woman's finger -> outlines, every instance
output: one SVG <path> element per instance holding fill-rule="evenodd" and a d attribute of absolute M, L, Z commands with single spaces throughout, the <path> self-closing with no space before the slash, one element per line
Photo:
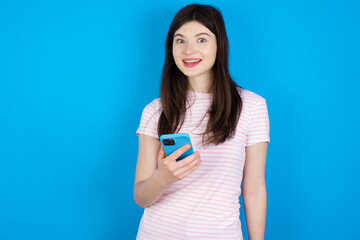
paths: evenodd
<path fill-rule="evenodd" d="M 182 179 L 186 177 L 196 170 L 200 165 L 201 164 L 201 160 L 199 158 L 198 161 L 194 161 L 194 165 L 193 165 L 189 168 L 188 168 L 182 172 L 178 173 L 178 178 L 181 179 Z"/>
<path fill-rule="evenodd" d="M 191 144 L 187 144 L 183 146 L 174 151 L 173 153 L 168 156 L 172 158 L 173 158 L 174 161 L 176 161 L 176 159 L 177 159 L 184 153 L 188 150 L 189 150 L 191 146 L 189 145 Z"/>
<path fill-rule="evenodd" d="M 188 156 L 180 161 L 179 161 L 176 163 L 179 169 L 184 168 L 185 168 L 194 161 L 196 160 L 194 159 L 200 158 L 200 153 L 198 152 L 194 152 L 194 153 Z"/>
<path fill-rule="evenodd" d="M 158 157 L 158 163 L 166 157 L 166 155 L 163 148 L 162 144 L 160 144 L 160 147 Z"/>

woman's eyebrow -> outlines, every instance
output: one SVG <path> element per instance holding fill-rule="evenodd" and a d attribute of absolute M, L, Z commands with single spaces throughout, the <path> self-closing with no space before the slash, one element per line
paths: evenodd
<path fill-rule="evenodd" d="M 194 36 L 196 37 L 202 35 L 206 35 L 210 37 L 211 37 L 208 33 L 202 32 L 200 33 L 198 33 Z M 179 36 L 180 37 L 184 37 L 182 34 L 178 33 L 174 35 L 174 37 Z"/>
<path fill-rule="evenodd" d="M 194 36 L 206 35 L 210 37 L 211 37 L 208 33 L 202 32 L 203 33 L 199 33 Z"/>
<path fill-rule="evenodd" d="M 179 36 L 180 37 L 184 37 L 182 34 L 178 33 L 174 35 L 174 37 Z"/>

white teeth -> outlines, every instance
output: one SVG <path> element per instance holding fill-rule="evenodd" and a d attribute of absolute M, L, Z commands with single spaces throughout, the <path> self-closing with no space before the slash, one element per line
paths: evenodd
<path fill-rule="evenodd" d="M 185 61 L 183 62 L 190 63 L 199 62 L 201 60 L 187 60 L 189 61 Z"/>

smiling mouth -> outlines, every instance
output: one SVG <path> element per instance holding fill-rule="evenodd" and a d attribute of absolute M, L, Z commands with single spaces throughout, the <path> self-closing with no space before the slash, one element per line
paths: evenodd
<path fill-rule="evenodd" d="M 193 67 L 199 64 L 202 60 L 200 59 L 186 59 L 188 60 L 183 60 L 183 62 L 186 68 L 187 67 Z"/>

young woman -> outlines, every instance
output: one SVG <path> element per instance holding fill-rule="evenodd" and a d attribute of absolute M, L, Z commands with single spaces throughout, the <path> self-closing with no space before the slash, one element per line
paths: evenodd
<path fill-rule="evenodd" d="M 134 187 L 134 199 L 139 206 L 145 208 L 136 239 L 242 239 L 241 225 L 239 218 L 239 199 L 242 181 L 242 194 L 249 236 L 250 239 L 264 239 L 267 196 L 265 182 L 265 166 L 267 147 L 269 140 L 269 124 L 267 108 L 265 99 L 251 91 L 240 88 L 230 77 L 228 69 L 228 42 L 223 19 L 219 11 L 208 5 L 191 4 L 178 11 L 171 25 L 167 36 L 165 61 L 160 90 L 160 98 L 155 99 L 144 108 L 137 133 L 139 137 L 139 148 Z M 186 145 L 166 157 L 159 141 L 159 135 L 183 132 L 189 133 L 194 148 L 196 152 L 181 161 L 175 160 L 190 147 Z"/>

